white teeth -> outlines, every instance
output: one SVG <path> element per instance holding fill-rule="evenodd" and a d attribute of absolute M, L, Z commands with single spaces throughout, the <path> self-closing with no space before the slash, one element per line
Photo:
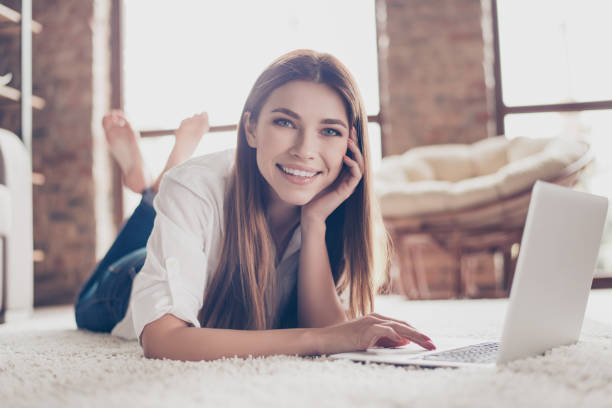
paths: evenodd
<path fill-rule="evenodd" d="M 308 172 L 291 169 L 280 166 L 284 172 L 288 173 L 289 174 L 301 177 L 312 177 L 318 173 L 314 172 Z"/>

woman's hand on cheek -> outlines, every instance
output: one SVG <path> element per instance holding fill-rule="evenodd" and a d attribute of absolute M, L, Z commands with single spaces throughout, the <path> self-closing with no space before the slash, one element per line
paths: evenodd
<path fill-rule="evenodd" d="M 343 158 L 343 162 L 346 168 L 343 166 L 337 179 L 329 186 L 318 194 L 309 202 L 302 207 L 301 212 L 302 223 L 315 222 L 324 222 L 330 214 L 352 194 L 360 181 L 362 177 L 364 166 L 364 160 L 357 144 L 356 130 L 353 126 L 348 141 L 348 151 L 352 152 L 354 159 L 352 159 L 345 154 Z"/>

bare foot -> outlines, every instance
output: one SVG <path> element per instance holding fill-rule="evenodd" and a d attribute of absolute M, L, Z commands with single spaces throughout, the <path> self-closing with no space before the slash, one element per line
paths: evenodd
<path fill-rule="evenodd" d="M 122 178 L 126 187 L 137 193 L 141 193 L 151 184 L 151 178 L 149 170 L 145 167 L 139 145 L 140 135 L 134 131 L 121 110 L 114 110 L 104 116 L 102 122 L 109 148 L 113 157 L 117 162 L 122 172 Z"/>
<path fill-rule="evenodd" d="M 163 172 L 158 177 L 152 187 L 153 191 L 157 191 L 160 182 L 162 177 L 166 171 L 175 166 L 190 158 L 201 140 L 202 136 L 210 129 L 208 115 L 205 111 L 182 121 L 179 127 L 175 132 L 175 144 L 169 156 Z"/>

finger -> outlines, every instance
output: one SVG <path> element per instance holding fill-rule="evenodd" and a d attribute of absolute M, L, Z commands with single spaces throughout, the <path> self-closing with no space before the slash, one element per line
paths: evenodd
<path fill-rule="evenodd" d="M 355 161 L 346 154 L 343 157 L 343 161 L 349 166 L 352 168 L 353 167 L 358 164 Z"/>
<path fill-rule="evenodd" d="M 364 163 L 364 159 L 361 151 L 358 146 L 356 142 L 352 141 L 352 139 L 349 139 L 348 146 L 354 156 L 354 160 L 358 163 L 361 170 L 363 173 Z"/>
<path fill-rule="evenodd" d="M 374 312 L 370 314 L 370 315 L 380 319 L 393 321 L 396 322 L 404 324 L 409 327 L 413 329 L 417 330 L 414 326 L 402 320 L 397 319 L 386 316 L 384 316 L 378 313 Z"/>
<path fill-rule="evenodd" d="M 362 174 L 358 167 L 357 163 L 351 159 L 346 156 L 344 161 L 349 167 L 350 175 L 346 175 L 349 177 L 344 179 L 343 185 L 345 186 L 347 194 L 346 197 L 350 196 L 357 186 L 362 178 Z"/>
<path fill-rule="evenodd" d="M 376 344 L 377 346 L 388 347 L 396 347 L 405 345 L 411 343 L 411 341 L 402 336 L 398 334 L 396 330 L 393 330 L 393 335 L 386 335 L 379 338 Z M 392 329 L 393 327 L 381 325 L 384 327 L 388 327 Z"/>
<path fill-rule="evenodd" d="M 377 342 L 380 337 L 378 336 L 374 336 L 366 346 L 366 349 L 373 347 Z"/>
<path fill-rule="evenodd" d="M 380 339 L 384 337 L 395 342 L 401 342 L 402 338 L 392 327 L 379 325 L 374 325 L 375 330 L 372 337 L 369 342 L 368 347 L 373 347 L 378 341 Z"/>
<path fill-rule="evenodd" d="M 399 335 L 408 339 L 431 351 L 436 348 L 430 338 L 424 334 L 417 331 L 413 329 L 409 328 L 402 324 L 394 322 L 390 322 L 381 324 L 392 327 Z"/>
<path fill-rule="evenodd" d="M 378 346 L 388 348 L 394 348 L 402 346 L 404 346 L 407 344 L 411 343 L 410 341 L 402 337 L 400 341 L 395 340 L 391 340 L 385 337 L 381 337 L 376 343 L 375 346 Z"/>
<path fill-rule="evenodd" d="M 387 318 L 376 313 L 373 313 L 368 316 L 378 320 L 376 324 L 382 325 L 386 325 L 394 327 L 399 334 L 406 337 L 427 348 L 430 345 L 436 348 L 431 341 L 430 337 L 420 332 L 416 329 L 410 325 L 402 321 L 395 319 Z M 379 316 L 384 317 L 381 319 Z"/>
<path fill-rule="evenodd" d="M 340 177 L 342 178 L 336 181 L 334 190 L 338 195 L 342 201 L 346 200 L 353 193 L 359 182 L 361 177 L 359 175 L 355 176 L 353 168 L 351 168 Z M 351 165 L 345 162 L 349 166 Z"/>
<path fill-rule="evenodd" d="M 358 180 L 360 179 L 362 174 L 358 164 L 357 162 L 346 155 L 343 157 L 345 164 L 347 164 L 350 168 L 351 174 Z"/>

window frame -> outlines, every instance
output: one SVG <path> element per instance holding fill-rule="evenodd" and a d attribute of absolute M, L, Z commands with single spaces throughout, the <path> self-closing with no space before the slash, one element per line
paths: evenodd
<path fill-rule="evenodd" d="M 501 63 L 498 18 L 497 0 L 491 0 L 491 5 L 493 32 L 494 60 L 495 92 L 495 106 L 496 134 L 501 135 L 505 135 L 505 116 L 510 114 L 529 113 L 556 112 L 579 112 L 589 110 L 593 110 L 612 109 L 612 100 L 601 100 L 582 102 L 566 103 L 529 105 L 519 106 L 509 106 L 504 103 L 503 98 L 503 94 L 501 72 Z"/>
<path fill-rule="evenodd" d="M 495 115 L 497 135 L 505 135 L 505 116 L 511 114 L 554 112 L 581 112 L 589 110 L 599 110 L 612 109 L 612 100 L 596 100 L 583 102 L 548 104 L 541 104 L 521 106 L 509 106 L 504 103 L 503 98 L 501 71 L 501 63 L 499 33 L 499 25 L 497 4 L 498 0 L 491 0 L 491 5 L 494 53 L 495 101 Z M 592 289 L 605 288 L 612 288 L 612 273 L 609 271 L 602 271 L 600 270 L 595 272 L 602 275 L 593 277 Z"/>

